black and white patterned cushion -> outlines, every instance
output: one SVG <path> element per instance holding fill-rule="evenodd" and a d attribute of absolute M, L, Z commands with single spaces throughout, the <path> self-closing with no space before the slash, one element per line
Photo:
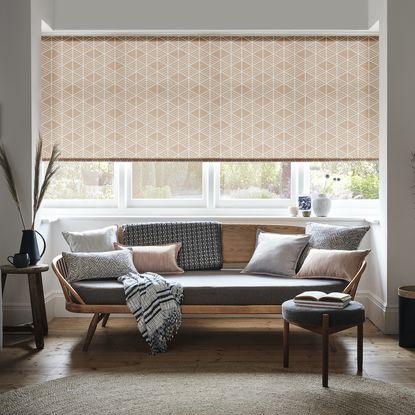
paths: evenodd
<path fill-rule="evenodd" d="M 118 251 L 87 253 L 75 253 L 63 252 L 62 255 L 68 270 L 67 276 L 66 278 L 68 282 L 73 282 L 82 280 L 99 279 L 108 279 L 115 278 L 132 273 L 137 274 L 132 257 L 132 252 L 129 250 L 120 250 Z"/>
<path fill-rule="evenodd" d="M 133 246 L 160 245 L 181 242 L 182 246 L 177 259 L 178 265 L 185 270 L 210 270 L 221 269 L 223 265 L 222 248 L 221 224 L 216 222 L 158 222 L 156 223 L 150 223 L 128 224 L 122 225 L 123 237 L 123 244 Z"/>
<path fill-rule="evenodd" d="M 307 223 L 305 233 L 310 236 L 309 246 L 312 248 L 321 249 L 344 250 L 357 250 L 361 241 L 370 228 L 369 226 L 353 226 L 355 227 L 339 226 L 316 223 Z"/>

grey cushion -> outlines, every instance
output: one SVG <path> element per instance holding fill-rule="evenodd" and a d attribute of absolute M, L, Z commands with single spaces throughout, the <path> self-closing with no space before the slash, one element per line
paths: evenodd
<path fill-rule="evenodd" d="M 254 252 L 248 264 L 242 272 L 247 273 L 261 274 L 286 277 L 295 276 L 297 263 L 301 254 L 308 243 L 310 236 L 306 235 L 289 235 L 274 233 L 259 232 L 257 236 L 257 244 Z"/>
<path fill-rule="evenodd" d="M 307 223 L 305 233 L 310 236 L 309 246 L 312 248 L 321 249 L 348 250 L 357 250 L 361 241 L 370 228 L 369 226 L 363 226 L 351 227 L 314 223 Z"/>
<path fill-rule="evenodd" d="M 222 241 L 221 224 L 217 222 L 158 222 L 156 223 L 148 223 L 128 224 L 122 225 L 123 237 L 123 244 L 133 246 L 161 245 L 182 242 L 182 247 L 177 258 L 178 265 L 185 270 L 219 270 L 223 267 L 222 248 Z"/>
<path fill-rule="evenodd" d="M 62 255 L 68 271 L 66 279 L 70 282 L 81 280 L 97 279 L 98 278 L 103 279 L 116 278 L 131 273 L 137 274 L 137 272 L 132 259 L 132 252 L 129 250 L 117 250 L 119 251 L 87 253 L 71 253 L 63 252 Z"/>
<path fill-rule="evenodd" d="M 183 304 L 206 305 L 279 305 L 304 291 L 316 290 L 325 292 L 342 291 L 346 285 L 345 281 L 324 279 L 292 279 L 246 274 L 240 274 L 240 270 L 223 270 L 221 271 L 193 271 L 178 275 L 164 277 L 181 283 L 184 289 L 184 299 Z M 96 280 L 94 281 L 79 281 L 71 284 L 87 304 L 125 304 L 125 298 L 123 285 L 115 280 Z"/>
<path fill-rule="evenodd" d="M 345 325 L 357 325 L 365 321 L 365 310 L 363 305 L 355 301 L 351 301 L 350 304 L 343 309 L 323 308 L 315 308 L 296 305 L 292 299 L 282 304 L 282 312 L 283 318 L 289 322 L 298 324 L 322 326 L 322 314 L 329 314 L 329 323 L 330 327 Z"/>

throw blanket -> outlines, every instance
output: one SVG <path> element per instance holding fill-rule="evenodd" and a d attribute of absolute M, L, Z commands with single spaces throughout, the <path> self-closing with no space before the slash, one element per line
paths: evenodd
<path fill-rule="evenodd" d="M 123 282 L 128 307 L 133 314 L 137 321 L 139 331 L 148 344 L 153 354 L 167 351 L 167 345 L 179 329 L 181 322 L 181 314 L 180 305 L 183 295 L 183 289 L 180 284 L 167 280 L 159 275 L 154 273 L 148 272 L 143 274 L 129 274 L 118 278 L 118 281 Z"/>

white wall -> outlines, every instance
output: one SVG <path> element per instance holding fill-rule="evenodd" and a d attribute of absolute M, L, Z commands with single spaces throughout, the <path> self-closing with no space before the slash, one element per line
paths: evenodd
<path fill-rule="evenodd" d="M 244 0 L 155 0 L 151 1 L 123 0 L 55 0 L 54 29 L 59 30 L 273 30 L 366 30 L 368 26 L 368 7 L 367 0 Z"/>
<path fill-rule="evenodd" d="M 381 12 L 381 2 L 384 0 L 368 0 L 368 28 L 370 29 L 375 23 L 379 21 Z"/>
<path fill-rule="evenodd" d="M 37 0 L 19 0 L 13 1 L 1 0 L 0 5 L 0 78 L 1 138 L 6 147 L 14 173 L 21 200 L 23 214 L 26 222 L 26 226 L 30 226 L 32 199 L 32 172 L 33 146 L 39 130 L 40 62 L 40 8 Z M 4 263 L 8 255 L 12 255 L 19 250 L 22 226 L 16 209 L 10 197 L 4 180 L 1 175 L 0 184 L 1 201 L 0 206 L 0 262 Z M 28 299 L 28 293 L 27 282 L 21 277 L 9 277 L 6 286 L 4 302 L 27 303 Z"/>
<path fill-rule="evenodd" d="M 411 187 L 414 183 L 414 175 L 410 162 L 411 152 L 415 150 L 414 98 L 415 94 L 415 49 L 414 45 L 415 33 L 415 27 L 413 21 L 415 14 L 415 2 L 411 0 L 388 0 L 387 15 L 387 31 L 386 35 L 387 49 L 387 116 L 387 230 L 388 262 L 387 266 L 388 294 L 387 300 L 388 306 L 396 306 L 398 299 L 397 290 L 400 285 L 408 284 L 415 285 L 415 261 L 414 246 L 415 224 L 415 197 Z M 387 322 L 387 331 L 393 331 L 393 322 Z"/>

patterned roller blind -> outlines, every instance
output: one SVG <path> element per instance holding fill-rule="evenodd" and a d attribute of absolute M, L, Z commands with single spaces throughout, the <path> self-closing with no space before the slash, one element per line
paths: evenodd
<path fill-rule="evenodd" d="M 378 84 L 379 74 L 377 37 L 353 37 L 209 36 L 174 37 L 166 36 L 110 36 L 82 37 L 44 37 L 42 41 L 42 132 L 45 142 L 45 159 L 53 142 L 60 143 L 63 160 L 309 160 L 378 159 Z"/>

